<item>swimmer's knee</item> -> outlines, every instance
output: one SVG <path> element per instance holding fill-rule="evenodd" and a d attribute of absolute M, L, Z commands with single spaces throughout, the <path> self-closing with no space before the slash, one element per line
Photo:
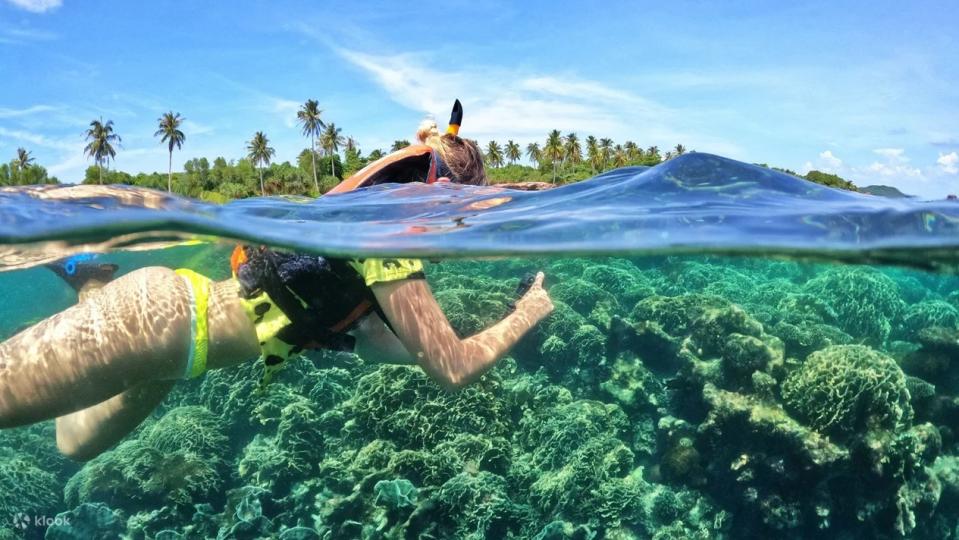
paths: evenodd
<path fill-rule="evenodd" d="M 56 442 L 59 452 L 66 458 L 76 461 L 89 461 L 101 453 L 103 449 L 98 449 L 92 448 L 88 445 L 84 445 L 76 435 L 69 430 L 63 429 L 58 420 L 56 434 Z"/>

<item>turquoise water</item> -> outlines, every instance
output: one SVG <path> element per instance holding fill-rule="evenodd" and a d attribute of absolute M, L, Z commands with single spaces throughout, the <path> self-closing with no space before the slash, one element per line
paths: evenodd
<path fill-rule="evenodd" d="M 0 336 L 4 338 L 77 302 L 75 293 L 41 264 L 77 251 L 102 250 L 96 261 L 119 264 L 121 274 L 146 266 L 190 267 L 215 279 L 227 278 L 231 242 L 163 245 L 200 234 L 252 240 L 342 256 L 428 256 L 426 275 L 452 325 L 464 336 L 480 331 L 508 313 L 521 277 L 542 270 L 556 309 L 480 381 L 459 392 L 443 391 L 416 367 L 372 364 L 350 353 L 316 352 L 290 364 L 263 393 L 255 392 L 261 364 L 252 361 L 178 384 L 151 417 L 115 448 L 82 465 L 57 454 L 53 422 L 0 431 L 0 538 L 661 538 L 958 538 L 959 514 L 959 277 L 955 277 L 958 205 L 891 200 L 831 190 L 783 174 L 696 153 L 648 170 L 628 169 L 544 193 L 494 192 L 461 187 L 386 186 L 317 201 L 253 200 L 219 207 L 123 190 L 123 198 L 98 196 L 71 200 L 0 190 L 0 266 Z"/>

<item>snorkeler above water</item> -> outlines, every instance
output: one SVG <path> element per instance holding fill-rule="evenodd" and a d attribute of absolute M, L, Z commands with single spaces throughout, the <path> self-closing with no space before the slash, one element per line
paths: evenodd
<path fill-rule="evenodd" d="M 231 256 L 232 279 L 216 282 L 190 270 L 147 267 L 112 280 L 116 266 L 71 259 L 52 267 L 79 292 L 79 303 L 38 323 L 0 344 L 0 429 L 56 418 L 57 445 L 63 454 L 75 459 L 90 459 L 117 443 L 151 413 L 179 379 L 198 377 L 206 371 L 233 366 L 259 355 L 265 364 L 263 385 L 289 359 L 310 348 L 352 351 L 371 362 L 417 363 L 429 376 L 449 389 L 474 381 L 497 362 L 520 338 L 553 310 L 540 273 L 530 282 L 508 316 L 480 333 L 464 339 L 456 335 L 425 281 L 421 261 L 408 259 L 341 260 L 240 245 Z M 411 181 L 485 184 L 482 156 L 475 144 L 457 136 L 462 113 L 458 100 L 447 133 L 440 135 L 434 123 L 422 125 L 417 136 L 421 143 L 382 158 L 331 190 L 336 193 L 382 182 Z"/>

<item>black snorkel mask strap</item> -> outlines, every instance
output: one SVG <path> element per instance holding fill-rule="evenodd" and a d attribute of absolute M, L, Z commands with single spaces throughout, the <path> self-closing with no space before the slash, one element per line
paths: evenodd
<path fill-rule="evenodd" d="M 426 183 L 431 184 L 438 182 L 440 179 L 445 178 L 452 182 L 456 182 L 458 178 L 452 171 L 436 150 L 434 149 L 431 153 L 431 157 L 429 169 L 427 176 Z"/>

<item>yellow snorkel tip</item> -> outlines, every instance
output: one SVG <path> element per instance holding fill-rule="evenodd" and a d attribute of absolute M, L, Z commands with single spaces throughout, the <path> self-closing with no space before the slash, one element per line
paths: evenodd
<path fill-rule="evenodd" d="M 460 102 L 457 98 L 454 103 L 447 131 L 447 133 L 458 137 L 459 130 L 462 123 L 463 113 L 463 109 Z"/>

